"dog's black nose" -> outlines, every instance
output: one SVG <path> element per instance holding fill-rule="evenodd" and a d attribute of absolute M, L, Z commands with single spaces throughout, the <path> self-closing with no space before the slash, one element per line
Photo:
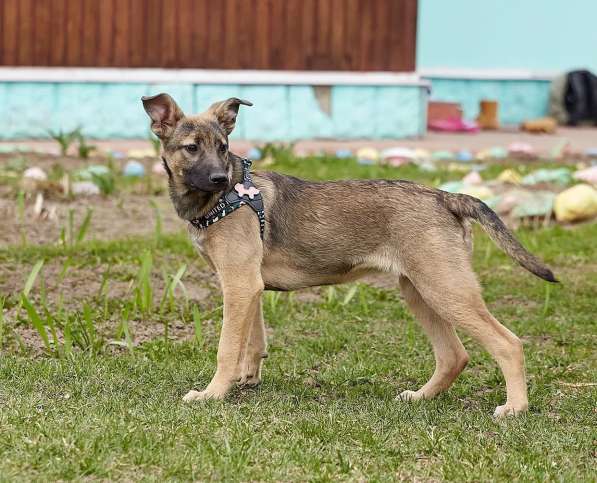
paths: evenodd
<path fill-rule="evenodd" d="M 223 184 L 227 182 L 228 178 L 225 172 L 217 172 L 209 174 L 209 178 L 210 182 L 214 184 Z"/>

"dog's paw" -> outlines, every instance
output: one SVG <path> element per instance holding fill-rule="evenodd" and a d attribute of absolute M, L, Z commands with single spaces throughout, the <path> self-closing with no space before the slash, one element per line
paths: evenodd
<path fill-rule="evenodd" d="M 242 386 L 255 386 L 261 384 L 261 368 L 264 357 L 260 354 L 254 354 L 251 356 L 247 356 L 243 362 L 242 365 L 241 375 L 237 383 Z"/>
<path fill-rule="evenodd" d="M 252 374 L 248 373 L 250 374 L 243 374 L 238 382 L 238 385 L 243 386 L 256 386 L 260 384 L 261 383 L 261 379 L 259 375 Z"/>
<path fill-rule="evenodd" d="M 516 416 L 526 411 L 529 405 L 521 405 L 517 407 L 509 403 L 496 407 L 494 412 L 493 417 L 497 419 L 501 419 L 507 417 Z"/>
<path fill-rule="evenodd" d="M 189 402 L 205 400 L 220 400 L 225 397 L 225 393 L 213 391 L 207 389 L 203 391 L 190 390 L 183 398 L 183 402 Z"/>
<path fill-rule="evenodd" d="M 418 401 L 424 399 L 425 399 L 425 395 L 418 391 L 406 390 L 401 393 L 400 394 L 396 399 L 403 401 Z"/>

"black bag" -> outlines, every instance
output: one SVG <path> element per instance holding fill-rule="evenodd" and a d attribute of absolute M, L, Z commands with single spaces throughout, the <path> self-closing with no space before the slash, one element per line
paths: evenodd
<path fill-rule="evenodd" d="M 565 94 L 565 105 L 568 116 L 568 125 L 574 126 L 580 123 L 587 122 L 591 122 L 597 124 L 597 76 L 586 70 L 580 70 L 578 71 L 572 71 L 567 74 L 567 80 Z"/>

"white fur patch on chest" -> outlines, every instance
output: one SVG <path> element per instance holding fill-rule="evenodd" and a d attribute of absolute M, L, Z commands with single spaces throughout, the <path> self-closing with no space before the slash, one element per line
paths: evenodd
<path fill-rule="evenodd" d="M 188 226 L 188 231 L 192 241 L 202 256 L 205 256 L 205 249 L 204 245 L 206 236 L 205 230 L 199 230 L 190 224 Z"/>

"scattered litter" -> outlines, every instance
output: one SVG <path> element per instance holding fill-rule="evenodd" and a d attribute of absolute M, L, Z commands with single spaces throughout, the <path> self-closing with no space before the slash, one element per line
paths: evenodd
<path fill-rule="evenodd" d="M 72 195 L 79 195 L 86 196 L 99 195 L 100 191 L 99 187 L 91 181 L 81 181 L 72 183 L 71 189 Z"/>
<path fill-rule="evenodd" d="M 40 181 L 46 181 L 48 177 L 44 170 L 38 167 L 33 167 L 26 169 L 23 174 L 23 177 L 31 180 Z"/>
<path fill-rule="evenodd" d="M 146 148 L 144 149 L 132 149 L 127 151 L 127 157 L 132 158 L 137 158 L 156 157 L 155 149 L 151 148 Z"/>
<path fill-rule="evenodd" d="M 476 158 L 480 160 L 499 159 L 505 159 L 508 155 L 508 150 L 502 147 L 498 146 L 487 148 L 481 150 L 476 153 Z"/>
<path fill-rule="evenodd" d="M 162 176 L 168 175 L 161 161 L 156 161 L 152 166 L 152 173 Z"/>
<path fill-rule="evenodd" d="M 357 159 L 359 164 L 369 165 L 374 164 L 379 160 L 379 152 L 374 148 L 369 147 L 365 147 L 359 149 L 356 154 Z"/>
<path fill-rule="evenodd" d="M 341 148 L 337 150 L 336 149 L 335 156 L 340 159 L 344 159 L 352 157 L 353 155 L 352 151 L 349 149 L 343 148 Z"/>
<path fill-rule="evenodd" d="M 555 193 L 547 191 L 532 191 L 514 207 L 511 212 L 511 216 L 516 218 L 535 217 L 549 217 L 553 211 L 554 201 L 556 196 Z"/>
<path fill-rule="evenodd" d="M 464 183 L 461 181 L 449 181 L 439 186 L 438 189 L 449 192 L 454 193 L 458 192 L 464 187 Z"/>
<path fill-rule="evenodd" d="M 424 161 L 428 161 L 431 159 L 431 155 L 429 151 L 424 149 L 419 148 L 414 150 L 414 153 L 417 160 L 422 162 Z"/>
<path fill-rule="evenodd" d="M 143 165 L 139 162 L 135 160 L 130 160 L 125 164 L 123 171 L 124 176 L 133 177 L 142 177 L 145 173 L 145 169 Z"/>
<path fill-rule="evenodd" d="M 475 186 L 482 185 L 483 181 L 481 177 L 477 171 L 471 171 L 470 173 L 465 176 L 462 180 L 462 181 L 464 185 Z"/>
<path fill-rule="evenodd" d="M 522 182 L 522 178 L 517 172 L 512 169 L 506 169 L 500 173 L 500 174 L 496 179 L 501 182 L 506 183 L 514 184 L 518 185 Z"/>
<path fill-rule="evenodd" d="M 546 134 L 551 134 L 555 133 L 557 126 L 557 122 L 554 118 L 548 117 L 539 118 L 525 121 L 520 125 L 520 130 L 535 134 L 545 133 Z"/>
<path fill-rule="evenodd" d="M 417 157 L 415 151 L 409 148 L 399 147 L 395 147 L 393 148 L 389 148 L 381 152 L 381 157 L 384 162 L 392 166 L 401 166 L 416 161 Z"/>
<path fill-rule="evenodd" d="M 248 159 L 256 161 L 261 160 L 262 156 L 262 153 L 260 149 L 256 147 L 252 147 L 248 150 L 246 155 Z"/>
<path fill-rule="evenodd" d="M 57 211 L 56 206 L 51 206 L 47 209 L 44 205 L 44 198 L 42 193 L 38 193 L 36 197 L 35 203 L 33 209 L 35 216 L 40 219 L 56 221 L 57 219 Z"/>
<path fill-rule="evenodd" d="M 530 144 L 522 142 L 514 142 L 509 145 L 508 149 L 508 153 L 512 156 L 522 158 L 529 158 L 535 156 L 535 150 Z"/>
<path fill-rule="evenodd" d="M 566 139 L 563 139 L 554 146 L 550 152 L 550 157 L 553 159 L 562 159 L 565 155 L 569 154 L 571 148 L 570 141 Z"/>
<path fill-rule="evenodd" d="M 533 185 L 541 183 L 555 183 L 564 186 L 571 182 L 571 175 L 569 170 L 565 168 L 559 168 L 555 169 L 539 169 L 527 175 L 522 178 L 522 183 L 526 185 Z"/>
<path fill-rule="evenodd" d="M 77 174 L 77 178 L 84 180 L 91 180 L 94 175 L 99 176 L 105 176 L 109 174 L 111 170 L 107 166 L 103 165 L 91 165 L 81 170 Z"/>
<path fill-rule="evenodd" d="M 122 159 L 126 157 L 126 153 L 125 153 L 121 151 L 113 150 L 111 150 L 107 152 L 110 155 L 114 158 L 117 159 Z"/>
<path fill-rule="evenodd" d="M 439 151 L 434 151 L 431 156 L 432 159 L 437 161 L 444 160 L 454 160 L 455 158 L 454 154 L 450 151 L 444 150 L 437 150 Z"/>
<path fill-rule="evenodd" d="M 461 150 L 456 153 L 455 159 L 459 161 L 464 162 L 469 162 L 473 160 L 474 156 L 471 151 L 467 150 Z"/>
<path fill-rule="evenodd" d="M 487 200 L 493 198 L 495 195 L 493 191 L 489 187 L 481 185 L 482 186 L 464 185 L 458 192 L 462 194 L 466 194 L 482 200 Z"/>
<path fill-rule="evenodd" d="M 475 133 L 479 131 L 479 126 L 476 122 L 472 121 L 467 121 L 460 118 L 452 117 L 454 118 L 431 120 L 428 124 L 428 128 L 433 131 L 442 132 L 460 132 Z"/>
<path fill-rule="evenodd" d="M 573 175 L 574 179 L 586 182 L 587 183 L 597 185 L 597 166 L 593 166 L 577 171 Z"/>
<path fill-rule="evenodd" d="M 591 218 L 597 216 L 597 190 L 586 184 L 579 184 L 568 189 L 558 194 L 555 200 L 555 209 L 556 219 L 561 222 L 566 222 L 579 221 Z"/>

